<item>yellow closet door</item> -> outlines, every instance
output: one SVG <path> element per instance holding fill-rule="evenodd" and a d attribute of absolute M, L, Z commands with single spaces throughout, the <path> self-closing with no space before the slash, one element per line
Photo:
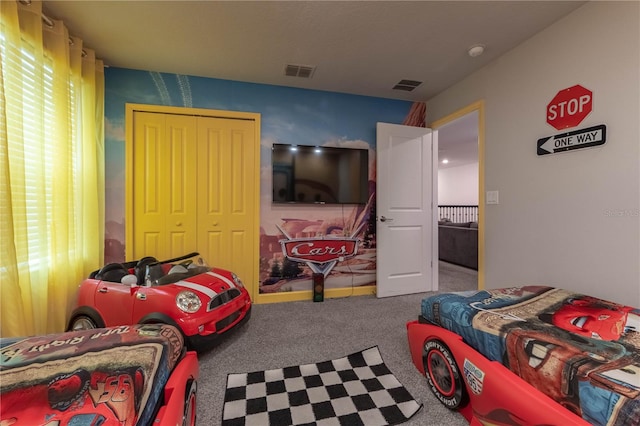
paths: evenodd
<path fill-rule="evenodd" d="M 196 118 L 191 116 L 141 112 L 135 111 L 134 116 L 133 173 L 133 229 L 134 241 L 132 259 L 138 259 L 145 256 L 153 256 L 159 259 L 165 259 L 197 250 L 197 146 Z"/>
<path fill-rule="evenodd" d="M 257 235 L 256 216 L 259 189 L 255 185 L 259 171 L 257 164 L 258 147 L 256 141 L 255 121 L 206 117 L 198 117 L 198 249 L 212 265 L 233 271 L 252 289 L 254 284 L 257 261 Z"/>

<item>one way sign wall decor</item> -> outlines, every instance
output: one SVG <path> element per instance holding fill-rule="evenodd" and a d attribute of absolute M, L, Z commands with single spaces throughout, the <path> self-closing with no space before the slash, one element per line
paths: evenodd
<path fill-rule="evenodd" d="M 537 142 L 537 156 L 545 155 L 602 145 L 606 142 L 606 125 L 602 124 L 584 129 L 576 130 L 560 134 L 539 139 Z"/>

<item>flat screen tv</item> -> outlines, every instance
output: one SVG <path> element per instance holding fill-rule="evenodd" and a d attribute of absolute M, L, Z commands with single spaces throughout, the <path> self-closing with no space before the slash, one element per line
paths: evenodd
<path fill-rule="evenodd" d="M 272 150 L 272 163 L 273 203 L 352 204 L 365 204 L 368 200 L 369 195 L 368 184 L 368 149 L 339 148 L 333 147 L 274 144 Z"/>

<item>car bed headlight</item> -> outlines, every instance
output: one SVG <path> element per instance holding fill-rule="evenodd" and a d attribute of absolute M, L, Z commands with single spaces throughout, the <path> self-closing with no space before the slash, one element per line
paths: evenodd
<path fill-rule="evenodd" d="M 233 280 L 237 287 L 242 288 L 244 288 L 244 286 L 242 282 L 238 276 L 234 273 L 232 273 L 232 276 Z"/>
<path fill-rule="evenodd" d="M 187 313 L 194 313 L 198 311 L 202 305 L 200 298 L 192 291 L 181 291 L 176 297 L 176 303 L 178 308 L 183 311 Z"/>

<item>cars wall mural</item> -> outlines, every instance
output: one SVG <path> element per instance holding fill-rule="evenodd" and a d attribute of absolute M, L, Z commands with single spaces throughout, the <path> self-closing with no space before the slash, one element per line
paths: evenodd
<path fill-rule="evenodd" d="M 325 274 L 325 288 L 334 288 L 375 285 L 376 258 L 375 213 L 376 140 L 375 127 L 378 122 L 424 126 L 424 104 L 405 101 L 294 88 L 109 67 L 105 72 L 105 217 L 105 263 L 125 261 L 125 103 L 132 103 L 261 113 L 260 184 L 260 257 L 259 292 L 264 293 L 311 290 L 311 273 L 318 272 Z M 368 177 L 369 197 L 366 204 L 318 205 L 273 203 L 271 153 L 272 144 L 309 145 L 367 149 L 369 153 Z"/>

